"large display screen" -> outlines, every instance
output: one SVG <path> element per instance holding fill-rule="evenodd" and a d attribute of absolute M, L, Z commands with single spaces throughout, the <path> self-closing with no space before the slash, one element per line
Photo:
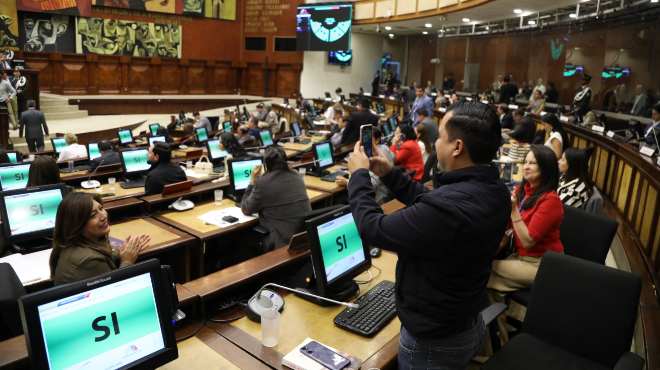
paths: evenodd
<path fill-rule="evenodd" d="M 296 26 L 296 37 L 297 50 L 302 51 L 326 51 L 347 50 L 351 49 L 352 4 L 310 4 L 297 7 Z"/>
<path fill-rule="evenodd" d="M 346 272 L 351 270 L 361 264 L 365 260 L 364 247 L 351 212 L 326 223 L 319 225 L 317 228 L 322 257 L 326 276 L 327 283 L 330 284 L 337 278 Z"/>
<path fill-rule="evenodd" d="M 25 188 L 28 182 L 30 163 L 25 164 L 10 166 L 6 166 L 0 167 L 0 190 L 4 191 Z"/>
<path fill-rule="evenodd" d="M 60 189 L 53 189 L 36 192 L 33 192 L 21 194 L 5 196 L 4 200 L 9 223 L 10 236 L 14 236 L 53 228 L 55 223 L 57 209 L 62 199 L 62 194 Z"/>
<path fill-rule="evenodd" d="M 38 306 L 38 311 L 49 367 L 53 369 L 118 369 L 165 348 L 150 273 L 137 276 Z"/>
<path fill-rule="evenodd" d="M 121 153 L 126 173 L 133 173 L 146 171 L 150 169 L 150 165 L 148 162 L 148 153 L 147 149 L 136 150 L 122 151 Z"/>
<path fill-rule="evenodd" d="M 345 51 L 328 51 L 328 63 L 331 64 L 347 66 L 352 64 L 352 50 Z"/>
<path fill-rule="evenodd" d="M 243 190 L 247 188 L 250 182 L 251 176 L 252 171 L 255 166 L 263 164 L 261 159 L 257 159 L 255 160 L 250 160 L 244 161 L 232 162 L 232 173 L 234 188 L 235 191 Z"/>
<path fill-rule="evenodd" d="M 330 142 L 314 145 L 316 157 L 318 167 L 323 168 L 330 166 L 334 163 L 331 146 Z"/>

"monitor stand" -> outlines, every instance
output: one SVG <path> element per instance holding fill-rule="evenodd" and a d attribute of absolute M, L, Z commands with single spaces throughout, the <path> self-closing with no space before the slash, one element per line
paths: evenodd
<path fill-rule="evenodd" d="M 354 280 L 349 280 L 338 284 L 334 284 L 328 288 L 327 294 L 321 296 L 342 302 L 349 302 L 352 298 L 356 297 L 359 292 L 358 284 Z M 321 306 L 333 306 L 334 304 L 329 302 L 301 294 L 295 294 L 299 297 Z M 317 295 L 321 295 L 316 288 L 295 288 L 298 290 Z"/>
<path fill-rule="evenodd" d="M 52 239 L 43 237 L 30 240 L 12 244 L 12 249 L 16 252 L 22 254 L 26 254 L 52 248 Z"/>
<path fill-rule="evenodd" d="M 144 187 L 146 178 L 144 175 L 139 175 L 141 176 L 136 176 L 126 177 L 125 181 L 121 183 L 120 182 L 120 187 L 124 189 L 127 189 Z"/>
<path fill-rule="evenodd" d="M 329 174 L 329 173 L 327 170 L 316 167 L 314 167 L 311 171 L 307 171 L 306 174 L 307 175 L 315 177 L 322 177 Z"/>
<path fill-rule="evenodd" d="M 227 192 L 226 195 L 229 199 L 233 200 L 237 205 L 239 207 L 242 200 L 242 196 L 244 195 L 244 191 L 235 191 L 234 190 Z"/>

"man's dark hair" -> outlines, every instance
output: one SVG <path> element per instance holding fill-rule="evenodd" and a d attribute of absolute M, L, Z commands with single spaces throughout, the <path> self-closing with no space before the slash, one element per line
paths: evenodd
<path fill-rule="evenodd" d="M 511 79 L 509 75 L 508 74 L 504 76 L 503 81 L 504 82 L 508 83 L 509 81 L 510 83 Z"/>
<path fill-rule="evenodd" d="M 26 101 L 28 102 L 26 103 L 28 108 L 36 108 L 36 102 L 34 100 L 30 99 Z"/>
<path fill-rule="evenodd" d="M 200 112 L 196 111 L 194 113 L 193 111 L 193 116 L 199 116 L 200 114 Z"/>
<path fill-rule="evenodd" d="M 171 148 L 169 144 L 162 142 L 156 142 L 155 144 L 154 142 L 153 153 L 157 155 L 158 155 L 159 158 L 158 163 L 166 163 L 170 162 L 171 158 Z"/>
<path fill-rule="evenodd" d="M 365 109 L 369 109 L 371 104 L 371 100 L 367 98 L 363 98 L 359 100 L 358 103 L 361 107 Z"/>
<path fill-rule="evenodd" d="M 417 111 L 417 114 L 418 116 L 429 117 L 428 111 L 424 109 L 420 109 L 422 110 Z"/>
<path fill-rule="evenodd" d="M 495 156 L 497 151 L 501 144 L 501 126 L 496 113 L 490 106 L 479 102 L 473 102 L 461 101 L 449 108 L 453 115 L 446 124 L 445 127 L 449 140 L 461 139 L 465 144 L 467 152 L 473 162 L 477 164 L 484 164 L 489 163 Z"/>
<path fill-rule="evenodd" d="M 401 133 L 404 136 L 405 140 L 403 141 L 412 140 L 416 140 L 417 138 L 416 134 L 412 126 L 407 124 L 403 124 L 398 126 Z"/>
<path fill-rule="evenodd" d="M 108 151 L 112 149 L 112 145 L 109 141 L 105 140 L 99 142 L 98 145 L 99 150 L 102 152 Z"/>
<path fill-rule="evenodd" d="M 281 147 L 277 146 L 270 146 L 266 148 L 264 155 L 264 161 L 267 171 L 289 170 L 286 153 Z"/>

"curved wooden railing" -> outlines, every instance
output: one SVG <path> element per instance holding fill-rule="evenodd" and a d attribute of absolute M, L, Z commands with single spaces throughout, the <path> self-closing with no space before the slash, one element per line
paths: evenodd
<path fill-rule="evenodd" d="M 605 198 L 607 213 L 618 220 L 620 225 L 618 235 L 621 242 L 632 272 L 638 274 L 642 280 L 642 291 L 640 299 L 640 327 L 636 339 L 644 343 L 636 343 L 636 347 L 645 354 L 648 369 L 660 369 L 660 290 L 657 282 L 660 275 L 660 167 L 651 159 L 640 154 L 635 146 L 618 142 L 608 137 L 568 123 L 565 127 L 574 148 L 593 148 L 593 153 L 590 159 L 590 173 L 592 179 Z"/>

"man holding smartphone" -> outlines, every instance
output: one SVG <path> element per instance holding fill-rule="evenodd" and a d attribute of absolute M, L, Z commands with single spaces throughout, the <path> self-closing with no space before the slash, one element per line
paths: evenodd
<path fill-rule="evenodd" d="M 506 228 L 511 210 L 510 194 L 499 178 L 498 170 L 490 164 L 501 144 L 501 128 L 495 112 L 487 105 L 475 102 L 458 103 L 442 118 L 435 146 L 438 162 L 443 172 L 438 179 L 439 187 L 429 191 L 421 184 L 412 180 L 400 169 L 395 167 L 375 148 L 373 158 L 366 157 L 361 143 L 357 143 L 348 163 L 351 176 L 348 186 L 349 204 L 364 243 L 398 253 L 396 273 L 396 299 L 398 315 L 402 324 L 398 359 L 399 369 L 423 368 L 464 369 L 476 353 L 481 349 L 485 335 L 485 327 L 480 313 L 488 304 L 486 289 L 492 262 Z M 374 190 L 369 177 L 369 170 L 373 171 L 406 207 L 390 215 L 385 215 L 374 199 Z"/>

